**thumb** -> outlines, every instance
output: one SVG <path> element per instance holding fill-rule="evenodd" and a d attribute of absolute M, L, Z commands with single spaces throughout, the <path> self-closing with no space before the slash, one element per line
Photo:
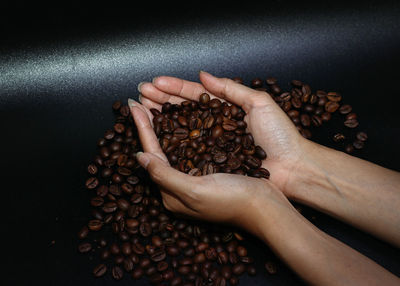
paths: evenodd
<path fill-rule="evenodd" d="M 138 152 L 136 157 L 140 165 L 148 171 L 153 181 L 162 187 L 177 195 L 182 199 L 187 198 L 189 194 L 193 191 L 198 182 L 197 183 L 198 178 L 188 175 L 177 170 L 173 168 L 165 161 L 161 159 L 155 155 L 150 153 L 146 153 Z"/>

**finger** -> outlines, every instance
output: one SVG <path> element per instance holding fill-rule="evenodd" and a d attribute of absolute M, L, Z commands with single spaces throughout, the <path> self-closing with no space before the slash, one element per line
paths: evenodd
<path fill-rule="evenodd" d="M 155 86 L 154 84 L 150 83 L 143 83 L 139 85 L 139 90 L 142 95 L 152 101 L 159 104 L 162 104 L 166 102 L 169 102 L 173 104 L 179 104 L 183 101 L 187 100 L 188 99 L 182 97 L 167 93 L 160 89 Z"/>
<path fill-rule="evenodd" d="M 143 153 L 139 152 L 136 157 L 140 165 L 148 171 L 153 181 L 159 185 L 163 188 L 178 196 L 186 205 L 190 200 L 190 195 L 200 183 L 198 177 L 190 176 L 177 170 L 173 168 L 166 162 L 162 160 L 154 154 L 150 153 Z"/>
<path fill-rule="evenodd" d="M 219 78 L 212 75 L 206 72 L 201 71 L 200 74 L 200 80 L 206 89 L 216 96 L 220 98 L 233 103 L 240 106 L 247 112 L 249 111 L 255 99 L 260 97 L 261 93 L 244 85 L 227 78 Z M 271 100 L 270 96 L 265 96 L 265 92 L 263 92 L 262 96 Z"/>
<path fill-rule="evenodd" d="M 157 155 L 158 157 L 168 163 L 168 161 L 160 146 L 151 124 L 149 117 L 143 109 L 144 107 L 137 102 L 129 98 L 128 103 L 136 125 L 137 126 L 139 138 L 145 152 L 149 152 Z"/>
<path fill-rule="evenodd" d="M 153 79 L 153 85 L 158 89 L 163 92 L 172 96 L 183 98 L 186 100 L 198 100 L 201 94 L 207 92 L 207 91 L 202 84 L 185 80 L 179 78 L 166 76 L 161 76 Z"/>
<path fill-rule="evenodd" d="M 142 105 L 150 110 L 151 109 L 156 109 L 160 111 L 161 111 L 162 105 L 158 103 L 157 103 L 150 99 L 142 95 L 140 95 L 139 98 L 139 100 Z"/>

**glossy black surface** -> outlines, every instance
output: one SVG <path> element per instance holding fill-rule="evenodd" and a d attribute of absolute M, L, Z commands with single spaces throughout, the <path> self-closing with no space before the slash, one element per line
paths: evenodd
<path fill-rule="evenodd" d="M 4 20 L 0 59 L 0 96 L 1 160 L 0 171 L 2 182 L 3 237 L 7 241 L 2 264 L 7 273 L 4 285 L 132 285 L 130 277 L 115 283 L 110 279 L 93 279 L 90 273 L 95 263 L 78 254 L 76 234 L 89 212 L 87 192 L 84 188 L 85 169 L 95 153 L 97 140 L 113 122 L 111 103 L 117 99 L 137 98 L 137 84 L 159 75 L 172 75 L 196 81 L 199 69 L 226 77 L 241 76 L 248 85 L 253 77 L 275 76 L 284 88 L 293 78 L 309 83 L 313 89 L 335 90 L 341 92 L 346 102 L 352 104 L 360 119 L 360 128 L 368 133 L 370 139 L 364 150 L 355 155 L 392 169 L 400 171 L 400 114 L 397 106 L 400 39 L 399 7 L 395 2 L 383 3 L 366 2 L 360 8 L 353 4 L 349 6 L 320 5 L 315 7 L 299 4 L 292 6 L 277 1 L 268 7 L 258 7 L 206 13 L 205 8 L 186 14 L 159 12 L 152 16 L 146 14 L 110 11 L 110 14 L 84 15 L 59 12 L 40 15 L 29 15 L 22 20 L 16 17 Z M 348 244 L 376 261 L 394 273 L 400 276 L 399 250 L 355 229 L 326 216 L 320 216 L 315 224 L 326 232 Z M 297 285 L 301 283 L 292 272 L 283 266 L 276 276 L 259 275 L 255 278 L 244 277 L 239 285 Z M 314 138 L 323 145 L 334 146 L 326 137 L 331 135 L 326 126 Z M 255 254 L 262 245 L 255 245 L 252 250 Z M 147 285 L 145 280 L 134 285 Z"/>

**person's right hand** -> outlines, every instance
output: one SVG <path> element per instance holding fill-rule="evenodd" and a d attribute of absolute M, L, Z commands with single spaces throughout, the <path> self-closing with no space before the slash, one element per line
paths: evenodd
<path fill-rule="evenodd" d="M 141 103 L 148 108 L 155 108 L 160 109 L 160 105 L 166 102 L 179 103 L 185 100 L 198 100 L 200 95 L 205 92 L 209 94 L 212 98 L 218 98 L 240 106 L 247 114 L 244 119 L 257 144 L 261 146 L 268 154 L 268 158 L 263 161 L 263 167 L 269 170 L 271 174 L 270 180 L 284 193 L 288 192 L 288 183 L 291 178 L 291 174 L 296 168 L 302 156 L 303 150 L 303 146 L 308 140 L 304 139 L 286 114 L 275 102 L 269 94 L 265 92 L 252 89 L 227 78 L 217 78 L 206 72 L 200 72 L 200 78 L 201 84 L 184 80 L 177 78 L 164 76 L 156 77 L 152 83 L 144 83 L 140 84 L 139 90 L 141 94 Z"/>

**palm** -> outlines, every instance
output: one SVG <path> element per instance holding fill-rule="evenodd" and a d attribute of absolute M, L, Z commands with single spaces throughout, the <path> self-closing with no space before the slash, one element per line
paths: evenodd
<path fill-rule="evenodd" d="M 203 84 L 181 80 L 181 79 L 169 77 L 160 77 L 153 81 L 153 84 L 149 83 L 141 86 L 142 100 L 142 104 L 148 108 L 161 108 L 161 104 L 168 101 L 172 103 L 179 103 L 185 100 L 198 100 L 201 93 L 205 92 L 209 93 L 212 97 L 217 97 L 241 106 L 247 114 L 245 120 L 248 125 L 248 129 L 252 133 L 255 140 L 268 154 L 268 158 L 263 162 L 263 166 L 271 171 L 271 180 L 279 187 L 284 188 L 285 184 L 288 179 L 291 170 L 300 156 L 300 142 L 302 138 L 288 117 L 272 99 L 267 93 L 256 91 L 226 79 L 208 78 L 209 74 L 201 76 Z"/>

